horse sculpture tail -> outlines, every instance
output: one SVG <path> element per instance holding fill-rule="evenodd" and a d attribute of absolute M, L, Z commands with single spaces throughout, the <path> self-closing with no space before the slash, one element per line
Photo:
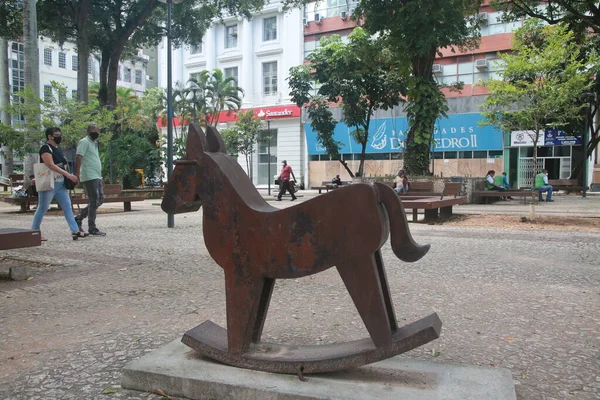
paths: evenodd
<path fill-rule="evenodd" d="M 394 190 L 385 184 L 375 183 L 374 184 L 379 194 L 380 200 L 386 210 L 390 224 L 391 244 L 394 254 L 400 259 L 407 262 L 413 262 L 422 258 L 430 250 L 430 245 L 418 245 L 411 236 L 406 217 L 400 198 Z"/>

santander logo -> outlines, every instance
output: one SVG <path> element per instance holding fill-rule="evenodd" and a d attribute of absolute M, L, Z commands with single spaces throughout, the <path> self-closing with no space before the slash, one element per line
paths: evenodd
<path fill-rule="evenodd" d="M 257 114 L 258 118 L 262 118 L 266 117 L 268 118 L 277 117 L 286 117 L 291 116 L 293 115 L 293 111 L 287 108 L 282 109 L 284 110 L 268 110 L 265 112 L 262 108 Z"/>

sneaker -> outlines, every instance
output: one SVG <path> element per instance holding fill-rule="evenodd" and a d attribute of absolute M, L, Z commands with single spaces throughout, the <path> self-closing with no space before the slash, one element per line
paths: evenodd
<path fill-rule="evenodd" d="M 106 233 L 101 231 L 97 229 L 93 231 L 90 231 L 89 233 L 90 235 L 95 236 L 106 236 Z"/>
<path fill-rule="evenodd" d="M 550 200 L 552 199 L 548 200 L 547 198 L 546 202 L 554 202 L 554 200 Z"/>
<path fill-rule="evenodd" d="M 290 200 L 290 201 L 294 201 L 298 198 L 295 197 Z"/>

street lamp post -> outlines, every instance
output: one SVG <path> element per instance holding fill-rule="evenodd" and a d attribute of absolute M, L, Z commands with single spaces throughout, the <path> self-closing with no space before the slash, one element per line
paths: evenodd
<path fill-rule="evenodd" d="M 171 43 L 172 5 L 182 3 L 184 0 L 158 0 L 161 2 L 167 4 L 167 118 L 167 180 L 170 184 L 173 170 L 173 129 L 172 84 L 172 47 Z M 168 228 L 174 228 L 174 213 L 168 213 Z"/>

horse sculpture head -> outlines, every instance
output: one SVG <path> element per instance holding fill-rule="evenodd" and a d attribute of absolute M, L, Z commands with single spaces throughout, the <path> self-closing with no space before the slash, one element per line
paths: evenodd
<path fill-rule="evenodd" d="M 192 122 L 189 127 L 186 148 L 186 155 L 181 159 L 174 162 L 175 167 L 168 183 L 166 187 L 161 207 L 166 213 L 181 213 L 197 211 L 202 205 L 202 180 L 207 162 L 205 152 L 218 152 L 225 153 L 225 145 L 222 138 L 215 128 L 211 127 L 207 127 L 207 134 L 205 135 L 200 127 Z"/>

